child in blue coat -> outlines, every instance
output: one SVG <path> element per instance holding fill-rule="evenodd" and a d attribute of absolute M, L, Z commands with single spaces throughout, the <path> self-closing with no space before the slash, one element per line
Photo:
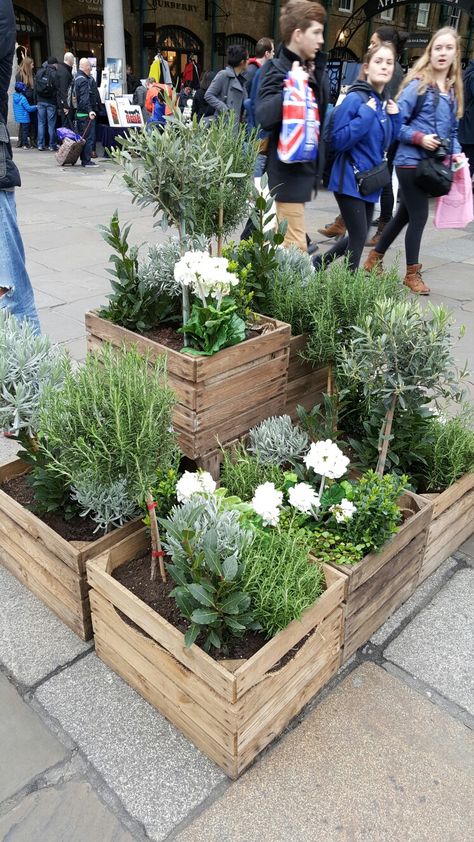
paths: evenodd
<path fill-rule="evenodd" d="M 354 84 L 340 106 L 335 110 L 331 143 L 336 154 L 329 181 L 329 189 L 333 190 L 349 235 L 340 240 L 323 256 L 314 259 L 315 268 L 319 268 L 322 263 L 345 254 L 349 255 L 348 265 L 353 271 L 358 268 L 373 215 L 374 205 L 380 198 L 381 188 L 367 195 L 361 193 L 356 178 L 356 172 L 364 173 L 383 163 L 390 145 L 398 136 L 401 124 L 400 110 L 393 100 L 383 101 L 382 92 L 391 79 L 394 71 L 396 58 L 393 43 L 384 42 L 368 51 L 364 57 L 360 80 Z"/>
<path fill-rule="evenodd" d="M 15 91 L 13 95 L 13 103 L 14 117 L 19 126 L 19 148 L 30 148 L 29 136 L 30 130 L 30 114 L 37 110 L 37 105 L 30 105 L 25 95 L 27 88 L 26 84 L 22 82 L 16 82 L 15 87 Z"/>

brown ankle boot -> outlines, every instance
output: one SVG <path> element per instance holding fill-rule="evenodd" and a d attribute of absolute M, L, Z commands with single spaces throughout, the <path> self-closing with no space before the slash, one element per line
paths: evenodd
<path fill-rule="evenodd" d="M 373 248 L 377 245 L 381 237 L 383 231 L 385 227 L 385 223 L 379 222 L 377 229 L 373 236 L 366 241 L 366 246 Z"/>
<path fill-rule="evenodd" d="M 431 289 L 424 284 L 421 274 L 422 264 L 414 264 L 412 265 L 407 265 L 407 271 L 403 282 L 413 293 L 421 295 L 428 295 Z"/>
<path fill-rule="evenodd" d="M 334 221 L 334 222 L 327 225 L 323 228 L 318 230 L 319 233 L 328 238 L 345 236 L 346 231 L 346 227 L 342 217 L 342 215 L 338 215 Z"/>
<path fill-rule="evenodd" d="M 368 272 L 375 270 L 378 275 L 382 274 L 384 270 L 383 263 L 383 255 L 379 253 L 373 248 L 369 253 L 365 262 L 363 266 L 364 270 Z"/>

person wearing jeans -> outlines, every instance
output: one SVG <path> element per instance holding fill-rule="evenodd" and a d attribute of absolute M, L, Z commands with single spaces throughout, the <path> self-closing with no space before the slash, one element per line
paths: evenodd
<path fill-rule="evenodd" d="M 95 137 L 95 121 L 96 115 L 99 105 L 99 97 L 96 83 L 91 74 L 91 65 L 88 59 L 82 58 L 79 63 L 79 69 L 75 81 L 75 89 L 77 101 L 76 117 L 77 123 L 77 130 L 80 135 L 84 137 L 85 143 L 81 152 L 81 163 L 83 167 L 94 167 L 98 165 L 91 160 Z"/>
<path fill-rule="evenodd" d="M 14 188 L 20 186 L 20 175 L 12 159 L 12 151 L 7 126 L 8 104 L 8 89 L 10 81 L 16 38 L 16 23 L 12 0 L 0 0 L 0 306 L 19 318 L 28 319 L 36 332 L 41 332 L 31 284 L 26 268 L 24 249 L 17 222 Z"/>
<path fill-rule="evenodd" d="M 48 136 L 48 147 L 50 151 L 57 151 L 56 129 L 57 113 L 57 89 L 56 74 L 58 59 L 51 55 L 41 67 L 36 74 L 36 90 L 37 100 L 38 130 L 37 147 L 39 151 L 45 150 L 46 136 L 46 129 Z"/>
<path fill-rule="evenodd" d="M 45 149 L 46 127 L 49 139 L 49 150 L 54 152 L 57 148 L 54 138 L 55 138 L 57 113 L 56 105 L 43 102 L 38 102 L 37 108 L 38 118 L 38 134 L 37 138 L 38 150 L 41 151 Z"/>

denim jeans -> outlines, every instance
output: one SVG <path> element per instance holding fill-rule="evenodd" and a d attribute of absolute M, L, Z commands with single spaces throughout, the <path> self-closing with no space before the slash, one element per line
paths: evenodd
<path fill-rule="evenodd" d="M 81 152 L 81 164 L 84 166 L 91 161 L 91 154 L 94 147 L 95 137 L 95 120 L 91 120 L 88 116 L 83 118 L 77 117 L 77 132 L 83 137 L 85 133 L 85 139 L 86 143 Z"/>
<path fill-rule="evenodd" d="M 27 319 L 38 334 L 41 332 L 31 283 L 26 269 L 24 248 L 17 222 L 15 196 L 13 191 L 0 190 L 0 290 L 7 289 L 6 293 L 0 295 L 0 308 L 3 308 L 20 319 Z"/>
<path fill-rule="evenodd" d="M 37 142 L 38 148 L 45 148 L 45 141 L 46 125 L 48 129 L 49 143 L 49 148 L 53 149 L 57 148 L 56 128 L 56 122 L 57 110 L 54 104 L 39 102 L 37 107 L 38 121 L 38 138 Z"/>

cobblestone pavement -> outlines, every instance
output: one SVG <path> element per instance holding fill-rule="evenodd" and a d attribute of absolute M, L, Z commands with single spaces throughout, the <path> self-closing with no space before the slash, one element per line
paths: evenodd
<path fill-rule="evenodd" d="M 0 567 L 0 839 L 10 842 L 110 842 L 177 839 L 188 842 L 287 842 L 338 841 L 469 842 L 474 824 L 474 538 L 469 541 L 428 579 L 238 782 L 233 782 L 96 657 L 92 644 L 81 642 L 35 597 Z M 132 238 L 137 242 L 163 240 L 163 232 L 152 228 L 152 215 L 133 206 L 107 162 L 95 170 L 59 170 L 50 156 L 24 151 L 17 154 L 25 183 L 18 195 L 19 215 L 43 327 L 78 359 L 85 357 L 84 312 L 104 301 L 109 286 L 105 269 L 108 253 L 96 229 L 117 207 L 123 221 L 133 220 Z M 446 302 L 468 330 L 458 345 L 459 357 L 474 362 L 471 322 L 474 317 L 474 239 L 471 232 L 439 232 L 429 229 L 424 240 L 423 261 L 434 302 Z M 325 193 L 308 209 L 309 230 L 312 234 L 336 213 L 333 198 Z M 0 439 L 0 461 L 6 461 L 17 448 Z"/>

